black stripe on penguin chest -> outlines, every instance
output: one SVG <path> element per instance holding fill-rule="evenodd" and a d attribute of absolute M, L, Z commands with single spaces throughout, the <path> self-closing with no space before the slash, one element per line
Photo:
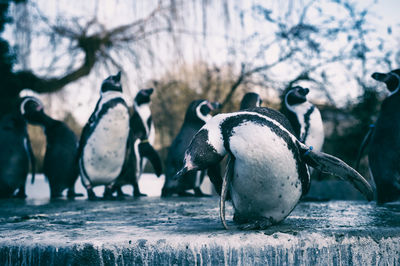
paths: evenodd
<path fill-rule="evenodd" d="M 311 125 L 310 122 L 310 118 L 313 112 L 314 112 L 315 107 L 314 105 L 310 107 L 304 115 L 304 120 L 305 126 L 304 124 L 305 129 L 304 131 L 304 135 L 303 137 L 302 135 L 300 140 L 303 144 L 307 138 L 309 134 L 309 130 Z"/>
<path fill-rule="evenodd" d="M 307 170 L 306 165 L 301 159 L 300 153 L 296 143 L 294 143 L 289 133 L 285 131 L 271 121 L 268 120 L 257 115 L 247 114 L 239 114 L 239 115 L 227 118 L 221 125 L 222 132 L 224 144 L 225 149 L 231 153 L 229 145 L 230 137 L 234 135 L 234 128 L 239 126 L 244 123 L 249 122 L 263 126 L 266 126 L 279 137 L 283 139 L 287 145 L 288 150 L 293 154 L 293 158 L 295 159 L 297 171 L 302 185 L 302 194 L 304 195 L 308 192 L 309 184 L 309 175 Z"/>
<path fill-rule="evenodd" d="M 107 102 L 102 105 L 100 110 L 95 119 L 91 127 L 90 135 L 89 133 L 88 136 L 90 136 L 96 128 L 96 127 L 99 123 L 99 122 L 107 112 L 111 109 L 112 109 L 119 104 L 122 104 L 127 110 L 128 112 L 128 107 L 125 101 L 121 98 L 116 98 Z"/>

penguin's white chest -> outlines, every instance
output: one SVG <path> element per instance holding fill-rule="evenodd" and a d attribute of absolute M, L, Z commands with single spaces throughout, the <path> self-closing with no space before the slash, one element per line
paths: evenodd
<path fill-rule="evenodd" d="M 102 184 L 108 184 L 115 180 L 121 172 L 125 158 L 126 146 L 129 133 L 129 113 L 127 108 L 123 104 L 118 104 L 107 111 L 107 113 L 102 116 L 93 132 L 87 141 L 83 153 L 83 162 L 85 166 L 85 170 L 93 185 Z"/>
<path fill-rule="evenodd" d="M 236 212 L 243 216 L 256 216 L 270 218 L 277 222 L 284 219 L 292 210 L 298 202 L 302 192 L 301 184 L 296 165 L 296 161 L 292 152 L 285 141 L 268 127 L 252 123 L 245 123 L 240 126 L 234 128 L 234 134 L 230 138 L 230 149 L 235 157 L 234 174 L 231 184 L 231 191 L 232 201 Z"/>
<path fill-rule="evenodd" d="M 311 113 L 310 120 L 310 126 L 308 134 L 306 138 L 305 139 L 305 144 L 308 146 L 313 146 L 314 149 L 321 152 L 324 140 L 324 131 L 323 124 L 320 112 L 319 112 L 316 108 L 312 114 Z"/>
<path fill-rule="evenodd" d="M 151 133 L 151 124 L 149 127 L 148 121 L 151 116 L 151 112 L 149 104 L 143 104 L 139 106 L 135 104 L 135 108 L 139 115 L 145 128 L 147 137 L 149 138 Z"/>
<path fill-rule="evenodd" d="M 308 116 L 307 113 L 313 106 L 309 101 L 304 103 L 293 107 L 299 122 L 300 126 L 300 140 L 304 141 L 307 146 L 313 146 L 314 150 L 320 151 L 322 148 L 324 140 L 324 130 L 321 115 L 318 109 L 314 108 L 312 113 Z"/>

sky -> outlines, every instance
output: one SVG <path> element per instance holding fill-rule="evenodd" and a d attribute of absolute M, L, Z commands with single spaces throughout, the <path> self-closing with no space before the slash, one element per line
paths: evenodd
<path fill-rule="evenodd" d="M 38 95 L 45 102 L 47 111 L 54 117 L 58 119 L 62 118 L 66 111 L 71 111 L 81 124 L 85 123 L 90 115 L 98 97 L 93 92 L 100 86 L 101 82 L 106 76 L 99 78 L 99 73 L 92 73 L 88 78 L 84 78 L 74 83 L 67 86 L 62 92 L 52 95 Z M 184 58 L 189 62 L 195 62 L 203 57 L 214 64 L 222 64 L 226 59 L 225 42 L 223 29 L 215 27 L 209 21 L 209 37 L 206 42 L 201 41 L 196 43 L 192 41 L 188 40 L 185 47 L 182 47 L 182 52 L 185 53 Z M 139 16 L 154 8 L 141 1 L 135 1 L 136 5 L 126 9 L 118 9 L 118 4 L 123 3 L 119 0 L 113 1 L 100 0 L 100 6 L 106 8 L 98 8 L 98 17 L 111 28 L 117 25 L 128 22 L 131 16 Z M 169 67 L 174 63 L 167 58 L 161 62 L 156 62 L 154 68 L 154 63 L 144 63 L 144 68 L 152 71 L 137 71 L 133 68 L 129 70 L 129 77 L 123 77 L 123 85 L 129 99 L 132 99 L 138 89 L 149 79 L 155 74 L 161 75 L 164 69 Z M 373 10 L 378 17 L 378 23 L 382 28 L 376 29 L 386 35 L 388 26 L 392 27 L 394 36 L 400 36 L 399 29 L 400 20 L 398 18 L 398 10 L 400 10 L 400 0 L 380 0 L 378 5 L 374 5 Z M 70 3 L 74 2 L 68 0 L 48 1 L 44 0 L 37 0 L 38 6 L 48 14 L 55 14 L 58 12 L 69 13 L 74 16 L 91 16 L 86 11 L 85 5 L 91 6 L 91 1 L 80 1 L 78 8 Z M 30 65 L 36 69 L 40 69 L 40 64 L 46 63 L 49 59 L 40 54 L 30 56 Z M 174 48 L 171 43 L 157 47 L 160 54 L 170 54 L 170 50 Z M 193 20 L 192 23 L 196 25 L 199 20 L 195 11 L 188 10 L 187 16 Z M 231 34 L 240 37 L 243 33 L 241 27 L 230 27 L 237 31 L 237 34 Z M 46 44 L 37 45 L 37 48 L 33 42 L 31 49 L 46 49 Z M 208 14 L 210 21 L 218 17 L 218 14 L 211 11 Z M 258 1 L 253 0 L 240 2 L 244 7 Z M 341 96 L 339 92 L 335 97 L 348 97 L 349 92 L 343 91 Z M 204 46 L 206 49 L 190 49 L 196 45 Z M 350 93 L 352 98 L 357 95 L 357 91 L 353 90 Z M 254 27 L 258 26 L 249 22 L 247 27 Z M 361 5 L 370 1 L 358 1 Z M 192 7 L 197 9 L 201 9 L 200 5 Z M 200 33 L 202 24 L 197 29 Z M 66 109 L 59 109 L 61 105 Z M 86 87 L 93 88 L 87 91 Z M 313 96 L 311 92 L 311 97 L 318 97 L 318 95 Z M 32 94 L 29 92 L 22 92 L 26 94 Z M 10 32 L 5 34 L 11 36 Z M 106 75 L 103 70 L 102 75 Z M 75 96 L 79 94 L 79 99 Z M 397 45 L 400 42 L 398 38 Z"/>

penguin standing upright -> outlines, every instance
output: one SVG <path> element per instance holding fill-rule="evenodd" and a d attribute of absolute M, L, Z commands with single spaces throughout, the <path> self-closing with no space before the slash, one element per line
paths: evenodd
<path fill-rule="evenodd" d="M 372 78 L 378 81 L 385 83 L 390 93 L 388 97 L 383 101 L 379 115 L 371 135 L 368 157 L 370 170 L 376 185 L 378 203 L 382 203 L 400 200 L 400 114 L 399 110 L 400 106 L 400 68 L 386 73 L 373 73 Z"/>
<path fill-rule="evenodd" d="M 255 107 L 260 107 L 262 103 L 262 100 L 258 94 L 253 92 L 247 92 L 243 97 L 240 106 L 240 110 L 242 110 Z"/>
<path fill-rule="evenodd" d="M 308 101 L 306 97 L 309 92 L 309 88 L 304 88 L 300 86 L 294 86 L 285 96 L 284 107 L 284 113 L 289 120 L 294 130 L 295 134 L 301 142 L 309 146 L 311 146 L 317 151 L 321 151 L 323 146 L 324 138 L 324 130 L 321 115 L 317 107 Z"/>
<path fill-rule="evenodd" d="M 0 115 L 0 194 L 0 198 L 8 198 L 14 195 L 19 198 L 26 198 L 25 189 L 26 180 L 29 170 L 29 164 L 31 164 L 32 178 L 34 180 L 35 172 L 35 159 L 27 130 L 27 126 L 23 116 L 24 111 L 23 104 L 24 97 L 18 104 L 18 108 L 15 108 L 11 111 Z"/>
<path fill-rule="evenodd" d="M 307 193 L 310 183 L 310 179 L 307 164 L 324 172 L 329 172 L 348 180 L 369 199 L 373 197 L 372 189 L 366 180 L 353 169 L 337 158 L 311 149 L 296 138 L 288 120 L 279 112 L 266 108 L 253 108 L 237 112 L 217 115 L 210 119 L 198 132 L 194 137 L 185 153 L 184 164 L 174 178 L 179 180 L 186 178 L 188 173 L 204 169 L 222 160 L 225 155 L 229 155 L 229 163 L 223 181 L 220 205 L 220 213 L 223 224 L 227 229 L 224 213 L 225 200 L 227 191 L 229 191 L 234 209 L 234 221 L 242 225 L 242 229 L 263 229 L 284 219 L 294 208 L 303 194 Z"/>
<path fill-rule="evenodd" d="M 128 147 L 129 151 L 129 156 L 128 169 L 126 173 L 118 178 L 115 188 L 117 191 L 119 197 L 123 196 L 121 186 L 127 184 L 133 184 L 133 193 L 134 197 L 147 196 L 141 193 L 139 187 L 138 183 L 145 166 L 147 159 L 152 163 L 155 173 L 159 177 L 162 173 L 162 169 L 161 160 L 157 152 L 152 145 L 154 142 L 155 131 L 150 108 L 150 97 L 154 90 L 150 88 L 148 89 L 141 89 L 137 94 L 134 100 L 133 113 L 130 119 L 130 134 L 132 146 Z"/>
<path fill-rule="evenodd" d="M 164 197 L 170 196 L 174 194 L 178 194 L 182 196 L 190 195 L 184 191 L 194 188 L 195 196 L 202 196 L 204 195 L 200 189 L 200 187 L 205 175 L 205 171 L 193 172 L 189 174 L 182 182 L 177 182 L 172 179 L 175 174 L 182 166 L 185 151 L 193 137 L 197 132 L 211 117 L 210 112 L 215 109 L 220 108 L 220 104 L 217 102 L 210 102 L 206 100 L 196 100 L 191 102 L 187 109 L 182 127 L 169 148 L 165 166 L 165 182 L 162 191 L 161 196 Z"/>
<path fill-rule="evenodd" d="M 126 154 L 130 139 L 129 134 L 130 130 L 129 121 L 130 119 L 128 107 L 124 99 L 120 82 L 121 72 L 116 75 L 109 77 L 103 81 L 101 88 L 101 95 L 94 111 L 83 129 L 79 145 L 78 156 L 80 171 L 82 182 L 87 190 L 89 199 L 92 200 L 97 198 L 93 190 L 93 186 L 105 185 L 104 198 L 112 198 L 113 186 L 119 175 L 123 174 L 126 164 Z"/>
<path fill-rule="evenodd" d="M 46 137 L 46 151 L 43 163 L 43 171 L 49 182 L 50 188 L 50 194 L 51 198 L 57 198 L 62 197 L 62 192 L 66 189 L 68 189 L 67 198 L 73 198 L 77 196 L 84 196 L 81 194 L 76 194 L 74 187 L 79 174 L 78 164 L 76 164 L 77 148 L 77 139 L 75 135 L 67 125 L 61 121 L 55 120 L 45 114 L 42 103 L 37 98 L 31 97 L 26 97 L 21 107 L 24 111 L 24 117 L 28 123 L 30 123 L 43 126 Z"/>
<path fill-rule="evenodd" d="M 159 177 L 162 171 L 161 160 L 158 154 L 153 147 L 155 139 L 155 130 L 150 107 L 151 96 L 154 90 L 152 87 L 148 89 L 141 89 L 137 94 L 135 98 L 133 107 L 134 111 L 133 116 L 131 120 L 131 125 L 135 140 L 135 153 L 138 160 L 138 178 L 142 174 L 145 166 L 148 160 L 151 162 L 155 170 L 157 176 Z"/>

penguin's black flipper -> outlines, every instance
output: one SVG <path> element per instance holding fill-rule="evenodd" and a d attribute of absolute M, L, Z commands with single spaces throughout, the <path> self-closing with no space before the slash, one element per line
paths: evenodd
<path fill-rule="evenodd" d="M 160 177 L 162 173 L 162 166 L 160 157 L 157 152 L 149 142 L 141 142 L 139 145 L 139 151 L 140 157 L 146 157 L 151 163 L 155 171 L 155 174 L 158 176 L 156 177 Z"/>
<path fill-rule="evenodd" d="M 211 166 L 207 169 L 207 175 L 208 175 L 210 180 L 214 186 L 215 189 L 219 196 L 220 194 L 221 196 L 222 184 L 223 180 L 222 178 L 220 166 L 220 163 L 218 163 Z"/>
<path fill-rule="evenodd" d="M 83 151 L 83 147 L 84 147 L 89 137 L 92 132 L 94 123 L 97 119 L 97 113 L 100 105 L 101 97 L 96 104 L 95 109 L 91 115 L 88 121 L 83 128 L 82 131 L 79 141 L 77 155 L 77 162 L 81 156 Z"/>
<path fill-rule="evenodd" d="M 355 170 L 358 170 L 359 168 L 360 161 L 365 149 L 368 145 L 371 139 L 371 137 L 375 129 L 375 125 L 371 125 L 369 129 L 369 130 L 364 138 L 358 151 L 358 153 L 355 165 Z"/>
<path fill-rule="evenodd" d="M 373 191 L 369 183 L 355 170 L 349 166 L 344 162 L 338 158 L 322 152 L 312 151 L 312 149 L 304 149 L 302 158 L 305 162 L 312 167 L 322 172 L 332 174 L 341 178 L 349 182 L 356 188 L 370 201 L 373 199 Z"/>

